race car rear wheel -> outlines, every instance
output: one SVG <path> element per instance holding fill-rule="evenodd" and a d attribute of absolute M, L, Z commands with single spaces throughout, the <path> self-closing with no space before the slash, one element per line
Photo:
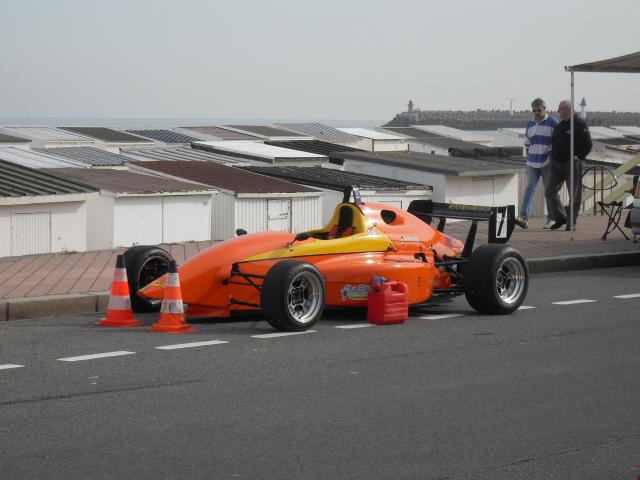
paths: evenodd
<path fill-rule="evenodd" d="M 286 331 L 302 331 L 311 327 L 322 315 L 325 304 L 325 286 L 323 277 L 315 266 L 307 262 L 292 260 L 284 260 L 277 263 L 268 271 L 261 288 L 261 307 L 266 320 L 276 329 Z"/>
<path fill-rule="evenodd" d="M 526 261 L 521 253 L 516 249 L 506 245 L 488 244 L 480 247 L 473 251 L 469 261 L 464 267 L 465 295 L 470 305 L 480 313 L 501 315 L 513 313 L 523 302 L 527 294 L 529 275 Z"/>
<path fill-rule="evenodd" d="M 149 246 L 142 245 L 132 247 L 125 251 L 124 254 L 130 293 L 132 310 L 135 312 L 149 312 L 158 311 L 160 307 L 161 301 L 157 300 L 150 300 L 138 296 L 136 292 L 141 288 L 167 273 L 169 263 L 172 259 L 171 255 L 165 250 L 155 246 Z"/>

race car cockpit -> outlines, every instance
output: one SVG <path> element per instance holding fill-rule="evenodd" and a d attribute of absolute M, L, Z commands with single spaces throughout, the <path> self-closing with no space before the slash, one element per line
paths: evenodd
<path fill-rule="evenodd" d="M 330 240 L 348 237 L 356 234 L 365 232 L 365 218 L 363 214 L 355 204 L 348 203 L 338 205 L 330 222 L 324 228 L 310 231 L 309 234 L 312 238 L 323 240 Z"/>

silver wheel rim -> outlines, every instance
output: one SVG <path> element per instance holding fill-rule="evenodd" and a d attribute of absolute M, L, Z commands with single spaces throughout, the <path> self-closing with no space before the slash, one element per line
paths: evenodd
<path fill-rule="evenodd" d="M 496 287 L 499 298 L 506 304 L 514 304 L 519 300 L 524 290 L 526 281 L 526 277 L 524 265 L 516 258 L 511 257 L 504 260 L 499 268 L 496 279 Z"/>
<path fill-rule="evenodd" d="M 305 272 L 296 275 L 290 283 L 287 294 L 287 306 L 290 314 L 298 323 L 303 324 L 309 323 L 315 319 L 322 306 L 322 285 L 320 279 L 315 275 Z"/>

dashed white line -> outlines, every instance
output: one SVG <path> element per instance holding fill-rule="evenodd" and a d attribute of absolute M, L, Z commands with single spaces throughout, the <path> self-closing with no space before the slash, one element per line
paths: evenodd
<path fill-rule="evenodd" d="M 533 309 L 537 308 L 534 306 L 523 306 L 525 305 L 518 307 L 518 310 L 523 310 Z"/>
<path fill-rule="evenodd" d="M 636 294 L 615 295 L 614 298 L 625 299 L 631 298 L 635 298 L 640 297 L 640 293 L 636 293 Z"/>
<path fill-rule="evenodd" d="M 110 357 L 135 354 L 135 352 L 127 351 L 116 351 L 112 352 L 109 352 L 79 356 L 60 358 L 56 360 L 69 362 L 80 361 L 96 359 Z"/>
<path fill-rule="evenodd" d="M 372 326 L 372 324 L 368 323 L 361 323 L 359 324 L 355 324 L 345 325 L 335 326 L 335 328 L 342 329 L 352 329 L 363 328 Z"/>
<path fill-rule="evenodd" d="M 463 316 L 463 314 L 442 314 L 438 315 L 430 315 L 418 317 L 421 319 L 428 320 L 434 320 L 450 318 Z"/>
<path fill-rule="evenodd" d="M 281 337 L 288 336 L 306 334 L 310 333 L 314 333 L 317 331 L 313 330 L 305 330 L 307 331 L 293 332 L 280 332 L 265 334 L 253 335 L 252 338 L 265 339 Z"/>
<path fill-rule="evenodd" d="M 589 303 L 596 302 L 596 300 L 590 299 L 575 299 L 577 300 L 562 301 L 556 302 L 552 302 L 552 304 L 557 305 L 571 305 L 585 303 Z"/>
<path fill-rule="evenodd" d="M 155 347 L 156 349 L 165 350 L 170 350 L 195 347 L 213 345 L 226 344 L 230 342 L 218 340 L 212 340 L 210 341 L 205 341 L 188 343 L 167 345 Z"/>
<path fill-rule="evenodd" d="M 8 369 L 23 368 L 24 366 L 25 365 L 11 364 L 0 364 L 0 370 Z"/>

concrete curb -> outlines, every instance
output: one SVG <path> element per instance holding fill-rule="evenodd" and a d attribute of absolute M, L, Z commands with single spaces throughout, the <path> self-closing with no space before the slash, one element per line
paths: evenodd
<path fill-rule="evenodd" d="M 98 292 L 89 294 L 73 294 L 7 299 L 0 301 L 0 321 L 27 319 L 49 316 L 70 315 L 87 314 L 105 311 L 109 296 L 109 292 Z"/>
<path fill-rule="evenodd" d="M 636 252 L 605 253 L 597 254 L 580 254 L 555 257 L 547 257 L 528 259 L 529 272 L 533 274 L 592 269 L 640 265 L 640 251 Z"/>
<path fill-rule="evenodd" d="M 0 321 L 27 319 L 49 316 L 88 314 L 106 311 L 110 292 L 97 292 L 88 294 L 74 294 L 0 300 Z M 531 274 L 547 273 L 579 270 L 640 265 L 640 251 L 634 252 L 607 253 L 597 254 L 583 254 L 553 257 L 547 257 L 528 259 L 527 263 Z"/>

